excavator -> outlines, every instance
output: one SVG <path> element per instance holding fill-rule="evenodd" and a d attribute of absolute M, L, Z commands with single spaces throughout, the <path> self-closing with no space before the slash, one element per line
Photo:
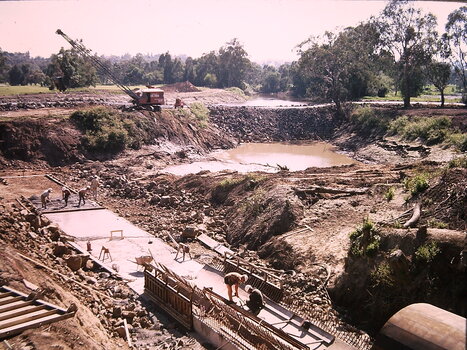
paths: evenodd
<path fill-rule="evenodd" d="M 161 89 L 150 86 L 144 89 L 139 89 L 133 90 L 124 84 L 120 82 L 113 72 L 94 55 L 91 55 L 91 51 L 84 46 L 81 42 L 72 39 L 65 34 L 62 30 L 58 29 L 55 34 L 60 35 L 82 56 L 89 60 L 98 70 L 107 75 L 112 82 L 124 92 L 131 97 L 133 105 L 137 109 L 144 109 L 154 111 L 161 111 L 161 106 L 165 104 L 164 91 Z"/>

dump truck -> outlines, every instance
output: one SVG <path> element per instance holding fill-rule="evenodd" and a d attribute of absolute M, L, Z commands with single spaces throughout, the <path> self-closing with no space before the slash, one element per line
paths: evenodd
<path fill-rule="evenodd" d="M 159 111 L 165 103 L 164 92 L 163 90 L 152 86 L 148 86 L 143 89 L 135 89 L 133 90 L 121 82 L 110 69 L 99 60 L 96 56 L 91 54 L 91 50 L 87 49 L 82 43 L 69 37 L 62 31 L 59 28 L 56 32 L 56 34 L 60 35 L 81 55 L 92 63 L 94 67 L 107 76 L 118 87 L 129 96 L 131 97 L 134 107 L 138 109 L 145 109 L 155 111 Z"/>

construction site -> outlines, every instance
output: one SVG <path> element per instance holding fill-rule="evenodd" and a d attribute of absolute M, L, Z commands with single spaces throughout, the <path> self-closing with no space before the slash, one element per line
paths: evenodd
<path fill-rule="evenodd" d="M 345 105 L 345 116 L 335 111 L 332 105 L 242 106 L 247 97 L 231 91 L 195 87 L 189 82 L 133 90 L 121 83 L 84 46 L 57 29 L 58 34 L 103 72 L 126 94 L 65 92 L 0 98 L 0 190 L 1 206 L 0 237 L 3 248 L 0 263 L 0 338 L 4 349 L 338 349 L 465 349 L 466 242 L 467 174 L 464 155 L 452 146 L 402 139 L 372 125 L 363 128 L 356 123 L 355 111 L 364 107 L 387 122 L 400 118 L 447 118 L 457 133 L 465 134 L 467 126 L 464 106 L 419 106 L 407 111 L 396 105 Z M 262 150 L 250 161 L 219 160 L 219 154 L 246 144 L 256 147 L 319 146 L 313 155 L 273 154 L 269 159 Z M 308 157 L 315 162 L 294 169 Z"/>

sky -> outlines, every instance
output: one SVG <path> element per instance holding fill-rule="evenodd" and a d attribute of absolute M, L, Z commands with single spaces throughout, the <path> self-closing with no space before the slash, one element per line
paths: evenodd
<path fill-rule="evenodd" d="M 363 1 L 351 0 L 140 0 L 51 0 L 8 1 L 0 0 L 0 49 L 10 52 L 30 52 L 31 56 L 48 57 L 62 48 L 70 48 L 69 44 L 54 32 L 59 28 L 73 39 L 82 39 L 85 46 L 99 55 L 148 54 L 160 54 L 168 51 L 172 55 L 186 55 L 196 58 L 211 51 L 216 51 L 232 39 L 237 37 L 253 61 L 260 63 L 277 62 L 290 62 L 298 58 L 294 47 L 309 37 L 355 25 L 379 14 L 386 5 L 388 1 L 370 0 Z M 466 3 L 451 1 L 415 1 L 414 6 L 437 15 L 439 31 L 443 31 L 448 14 Z"/>

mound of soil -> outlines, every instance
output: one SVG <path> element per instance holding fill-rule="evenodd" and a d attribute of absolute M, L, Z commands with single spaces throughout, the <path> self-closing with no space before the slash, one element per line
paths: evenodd
<path fill-rule="evenodd" d="M 172 84 L 164 85 L 164 86 L 160 88 L 166 92 L 200 92 L 201 90 L 195 87 L 191 82 L 187 81 L 183 82 L 181 82 Z"/>

